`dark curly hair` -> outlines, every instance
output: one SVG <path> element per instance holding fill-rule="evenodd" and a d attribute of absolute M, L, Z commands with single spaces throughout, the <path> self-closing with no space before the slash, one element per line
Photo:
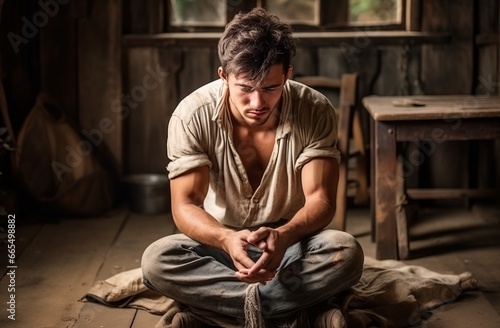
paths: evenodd
<path fill-rule="evenodd" d="M 296 48 L 295 41 L 292 35 L 292 29 L 290 25 L 280 21 L 278 17 L 269 13 L 264 8 L 255 8 L 247 13 L 238 13 L 231 22 L 227 24 L 224 32 L 218 43 L 218 53 L 222 68 L 226 74 L 233 73 L 236 75 L 241 74 L 245 74 L 247 78 L 260 82 L 267 74 L 272 66 L 276 64 L 282 64 L 285 75 L 290 64 L 291 59 L 295 54 Z"/>

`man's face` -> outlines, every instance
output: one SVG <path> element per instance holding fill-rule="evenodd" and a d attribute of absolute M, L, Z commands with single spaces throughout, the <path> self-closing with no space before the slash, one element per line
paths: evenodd
<path fill-rule="evenodd" d="M 267 76 L 257 86 L 256 82 L 249 79 L 242 74 L 238 75 L 231 74 L 227 75 L 219 67 L 219 76 L 227 83 L 229 90 L 229 104 L 231 113 L 237 124 L 244 125 L 250 127 L 273 127 L 278 120 L 279 114 L 277 108 L 280 102 L 284 84 L 291 74 L 292 68 L 290 67 L 286 75 L 283 72 L 283 68 L 281 64 L 277 64 L 272 66 Z"/>

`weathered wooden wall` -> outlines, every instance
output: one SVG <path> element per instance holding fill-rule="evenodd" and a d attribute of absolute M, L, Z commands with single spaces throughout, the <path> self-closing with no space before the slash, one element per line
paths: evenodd
<path fill-rule="evenodd" d="M 79 0 L 74 3 L 74 9 L 77 20 L 77 67 L 78 121 L 81 128 L 85 130 L 87 135 L 91 135 L 91 142 L 96 149 L 100 148 L 102 152 L 110 153 L 108 157 L 114 170 L 118 172 L 123 172 L 123 155 L 122 142 L 123 118 L 117 108 L 122 92 L 122 65 L 121 61 L 122 53 L 121 46 L 122 24 L 122 4 L 120 0 L 91 1 L 87 0 Z"/>
<path fill-rule="evenodd" d="M 17 133 L 39 93 L 43 92 L 49 95 L 80 127 L 82 131 L 91 136 L 93 147 L 109 153 L 109 159 L 115 171 L 122 172 L 122 120 L 113 108 L 114 101 L 120 99 L 121 89 L 121 34 L 121 1 L 117 0 L 93 1 L 83 0 L 74 1 L 49 1 L 45 2 L 31 1 L 6 1 L 2 17 L 2 62 L 4 75 L 2 79 L 6 90 L 11 120 Z"/>
<path fill-rule="evenodd" d="M 486 97 L 498 93 L 499 69 L 499 5 L 498 1 L 439 1 L 423 1 L 422 30 L 433 32 L 447 32 L 451 34 L 451 43 L 444 45 L 427 45 L 422 47 L 421 76 L 424 94 L 458 94 L 471 95 L 471 97 L 464 96 L 464 102 L 473 102 L 475 97 Z M 451 142 L 435 145 L 435 149 L 422 168 L 423 176 L 420 181 L 430 186 L 455 187 L 479 186 L 488 187 L 499 186 L 500 162 L 494 160 L 496 146 L 498 158 L 498 141 L 484 142 Z"/>
<path fill-rule="evenodd" d="M 40 89 L 40 69 L 38 53 L 39 47 L 39 29 L 27 30 L 24 26 L 27 24 L 20 18 L 25 17 L 32 17 L 38 9 L 35 3 L 30 3 L 14 1 L 7 1 L 3 4 L 0 29 L 1 28 L 0 50 L 2 54 L 2 74 L 1 78 L 5 89 L 8 104 L 9 114 L 15 133 L 17 133 L 24 120 L 25 117 L 31 108 Z"/>
<path fill-rule="evenodd" d="M 498 92 L 498 50 L 498 1 L 488 1 L 477 3 L 470 1 L 422 1 L 420 25 L 423 31 L 451 33 L 450 43 L 440 44 L 376 45 L 359 29 L 359 37 L 349 44 L 332 47 L 300 47 L 293 61 L 295 74 L 322 75 L 337 77 L 346 72 L 356 72 L 360 75 L 359 98 L 370 94 L 387 95 L 421 94 L 489 94 Z M 133 141 L 126 144 L 128 151 L 126 162 L 131 172 L 159 172 L 166 163 L 164 151 L 164 142 L 159 133 L 168 121 L 168 117 L 179 100 L 198 87 L 214 79 L 218 63 L 215 47 L 185 47 L 181 49 L 151 47 L 146 49 L 131 48 L 125 51 L 129 53 L 128 91 L 140 82 L 142 75 L 140 67 L 154 62 L 161 52 L 165 60 L 159 63 L 169 75 L 169 82 L 162 85 L 156 93 L 162 93 L 139 104 L 128 127 L 128 135 Z M 415 183 L 432 186 L 455 187 L 470 185 L 497 186 L 500 173 L 498 155 L 490 150 L 496 146 L 498 154 L 498 142 L 465 144 L 456 142 L 438 146 L 421 166 L 420 175 Z M 130 4 L 140 12 L 148 12 L 140 1 L 130 0 Z M 366 136 L 368 129 L 366 113 L 363 117 Z M 497 181 L 492 183 L 491 176 L 496 176 Z M 158 132 L 152 134 L 147 127 Z"/>
<path fill-rule="evenodd" d="M 215 46 L 181 47 L 154 46 L 126 47 L 122 46 L 122 35 L 132 33 L 158 33 L 164 30 L 166 22 L 165 12 L 161 0 L 104 0 L 100 1 L 76 0 L 64 5 L 29 42 L 20 46 L 20 51 L 15 53 L 6 38 L 2 39 L 4 81 L 15 127 L 19 126 L 38 92 L 45 91 L 55 96 L 66 111 L 88 131 L 99 130 L 101 121 L 109 119 L 115 128 L 110 132 L 103 133 L 103 144 L 111 150 L 118 173 L 164 173 L 167 162 L 165 151 L 166 126 L 172 112 L 179 101 L 196 88 L 216 78 L 218 62 Z M 422 0 L 420 26 L 426 31 L 451 33 L 451 42 L 444 44 L 377 45 L 359 29 L 359 37 L 348 44 L 328 47 L 301 47 L 293 61 L 296 74 L 318 74 L 335 77 L 345 72 L 359 73 L 359 98 L 372 94 L 386 95 L 409 94 L 474 94 L 481 96 L 499 92 L 499 4 L 497 0 L 473 1 Z M 456 173 L 462 175 L 474 166 L 484 168 L 477 177 L 477 184 L 491 184 L 491 172 L 496 172 L 496 185 L 500 185 L 499 142 L 480 146 L 485 147 L 470 164 L 457 164 L 463 155 L 463 145 L 448 145 L 437 150 L 422 168 L 430 173 L 422 175 L 432 184 L 457 185 Z M 2 15 L 2 30 L 20 32 L 22 27 L 21 17 L 31 17 L 39 9 L 37 1 L 19 3 L 7 0 L 5 10 L 11 13 Z M 484 154 L 491 148 L 497 149 L 489 155 Z M 456 172 L 451 174 L 450 167 L 456 167 Z M 365 134 L 367 129 L 365 114 Z"/>
<path fill-rule="evenodd" d="M 500 5 L 498 1 L 492 0 L 486 0 L 476 3 L 476 31 L 475 42 L 476 56 L 475 61 L 476 65 L 473 88 L 473 93 L 479 97 L 487 97 L 492 94 L 500 94 Z M 477 167 L 480 167 L 478 178 L 478 185 L 488 187 L 493 185 L 500 186 L 500 141 L 497 140 L 492 142 L 477 144 L 479 150 L 477 153 L 478 156 Z"/>

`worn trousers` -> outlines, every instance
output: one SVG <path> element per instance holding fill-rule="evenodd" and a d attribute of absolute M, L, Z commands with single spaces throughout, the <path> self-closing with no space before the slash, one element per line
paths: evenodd
<path fill-rule="evenodd" d="M 246 293 L 249 284 L 241 281 L 235 275 L 236 269 L 229 255 L 224 251 L 203 245 L 182 234 L 174 234 L 158 240 L 150 245 L 143 254 L 141 266 L 143 271 L 144 283 L 148 288 L 188 306 L 239 319 L 245 317 L 244 308 Z M 324 230 L 290 246 L 287 250 L 274 278 L 266 284 L 258 285 L 262 316 L 266 319 L 275 319 L 282 318 L 326 301 L 357 283 L 362 273 L 364 255 L 361 247 L 353 236 L 345 232 L 334 230 Z M 247 251 L 250 257 L 255 261 L 260 257 L 261 251 L 256 247 L 250 246 Z"/>

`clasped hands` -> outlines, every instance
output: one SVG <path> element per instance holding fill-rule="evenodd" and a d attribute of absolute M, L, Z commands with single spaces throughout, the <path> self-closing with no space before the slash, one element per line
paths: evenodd
<path fill-rule="evenodd" d="M 282 260 L 288 245 L 285 238 L 275 229 L 267 227 L 262 227 L 255 231 L 246 230 L 236 231 L 227 236 L 224 246 L 225 251 L 230 255 L 237 270 L 236 277 L 244 282 L 250 283 L 254 283 L 258 282 L 264 284 L 273 279 Z M 262 251 L 260 258 L 254 262 L 248 255 L 247 250 L 250 245 L 254 245 Z"/>

